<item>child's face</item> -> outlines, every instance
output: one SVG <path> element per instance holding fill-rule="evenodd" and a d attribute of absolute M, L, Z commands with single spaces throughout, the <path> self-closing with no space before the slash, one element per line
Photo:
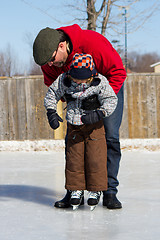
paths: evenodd
<path fill-rule="evenodd" d="M 79 80 L 81 79 L 76 79 L 72 78 L 72 81 L 78 84 L 85 83 L 87 82 L 87 79 Z"/>
<path fill-rule="evenodd" d="M 90 83 L 93 79 L 93 77 L 86 79 L 76 79 L 70 76 L 70 79 L 74 82 L 78 84 L 85 83 Z"/>

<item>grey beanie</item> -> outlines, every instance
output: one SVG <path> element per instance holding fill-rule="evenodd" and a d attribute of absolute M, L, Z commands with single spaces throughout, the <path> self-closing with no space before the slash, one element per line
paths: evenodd
<path fill-rule="evenodd" d="M 58 31 L 54 29 L 48 27 L 46 28 L 41 30 L 38 34 L 33 44 L 33 56 L 36 63 L 41 66 L 44 65 L 51 60 L 53 53 L 53 52 L 57 50 L 60 39 L 60 37 Z"/>

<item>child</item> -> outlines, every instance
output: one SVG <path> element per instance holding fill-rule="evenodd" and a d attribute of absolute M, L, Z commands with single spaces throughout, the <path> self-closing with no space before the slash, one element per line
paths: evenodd
<path fill-rule="evenodd" d="M 66 119 L 68 123 L 68 133 L 66 157 L 66 167 L 65 171 L 66 179 L 65 188 L 71 191 L 71 196 L 70 203 L 75 210 L 80 205 L 84 195 L 84 189 L 89 191 L 88 205 L 91 206 L 92 211 L 98 203 L 100 198 L 101 192 L 107 190 L 107 149 L 105 136 L 105 132 L 103 124 L 103 118 L 111 115 L 115 109 L 117 104 L 117 97 L 110 85 L 105 77 L 97 73 L 94 66 L 92 56 L 88 54 L 81 54 L 75 53 L 69 72 L 61 74 L 53 83 L 49 88 L 44 101 L 45 108 L 47 109 L 47 114 L 49 123 L 52 128 L 55 129 L 59 127 L 59 122 L 63 121 L 56 112 L 57 102 L 63 97 L 67 103 L 67 108 Z"/>

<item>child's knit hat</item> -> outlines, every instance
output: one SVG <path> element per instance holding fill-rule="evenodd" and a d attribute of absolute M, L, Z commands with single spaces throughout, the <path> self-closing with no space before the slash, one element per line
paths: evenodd
<path fill-rule="evenodd" d="M 87 79 L 93 76 L 97 75 L 97 71 L 96 71 L 92 56 L 89 54 L 81 54 L 77 53 L 73 56 L 73 60 L 72 63 L 70 67 L 69 74 L 70 76 L 76 79 Z"/>

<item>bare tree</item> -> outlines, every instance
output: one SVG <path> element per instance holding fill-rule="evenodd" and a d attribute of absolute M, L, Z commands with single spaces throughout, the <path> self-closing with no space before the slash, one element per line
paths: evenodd
<path fill-rule="evenodd" d="M 120 34 L 124 34 L 122 27 L 121 27 L 124 21 L 124 9 L 127 9 L 130 13 L 129 17 L 127 14 L 128 33 L 135 31 L 139 28 L 156 12 L 160 9 L 160 5 L 159 0 L 154 0 L 150 1 L 146 0 L 108 0 L 83 0 L 83 5 L 79 3 L 79 1 L 74 2 L 67 5 L 70 9 L 71 7 L 77 11 L 76 16 L 73 21 L 79 21 L 83 26 L 85 21 L 88 29 L 98 31 L 103 35 L 109 32 L 110 34 L 115 33 Z M 139 6 L 139 2 L 144 2 L 144 8 L 140 10 Z M 146 7 L 146 2 L 150 5 Z"/>
<path fill-rule="evenodd" d="M 117 38 L 120 39 L 120 34 L 125 36 L 125 49 L 123 52 L 119 46 L 117 51 L 120 53 L 126 69 L 128 64 L 127 59 L 127 34 L 135 31 L 139 28 L 143 26 L 143 25 L 156 11 L 160 9 L 160 4 L 158 0 L 148 1 L 150 7 L 144 7 L 147 5 L 146 0 L 143 9 L 137 12 L 138 6 L 137 8 L 138 4 L 144 0 L 103 0 L 99 1 L 95 0 L 88 0 L 83 2 L 86 8 L 87 18 L 87 29 L 91 30 L 98 31 L 103 35 L 109 34 L 115 36 L 113 35 L 117 35 Z M 76 9 L 80 12 L 80 8 L 76 4 Z M 130 16 L 126 13 L 130 8 Z M 77 20 L 81 21 L 79 18 Z M 84 25 L 84 19 L 83 22 Z M 74 5 L 69 5 L 72 6 Z M 118 40 L 113 40 L 116 41 Z"/>
<path fill-rule="evenodd" d="M 1 49 L 0 54 L 0 76 L 5 76 L 10 77 L 16 75 L 24 75 L 24 70 L 25 66 L 21 63 L 19 64 L 18 56 L 15 53 L 13 48 L 11 48 L 10 44 L 7 44 L 6 48 L 2 51 Z"/>
<path fill-rule="evenodd" d="M 8 44 L 5 50 L 0 52 L 0 76 L 6 76 L 11 77 L 15 70 L 15 59 L 13 55 L 13 51 L 11 51 L 11 48 L 9 44 Z"/>
<path fill-rule="evenodd" d="M 122 34 L 122 28 L 118 27 L 122 25 L 123 20 L 124 22 L 124 9 L 129 10 L 130 14 L 127 19 L 128 25 L 128 33 L 135 31 L 139 28 L 154 14 L 160 9 L 160 4 L 159 0 L 112 0 L 74 0 L 66 1 L 64 0 L 64 7 L 67 7 L 69 9 L 69 13 L 70 19 L 73 18 L 69 22 L 65 22 L 65 24 L 69 24 L 77 22 L 83 27 L 85 24 L 85 28 L 96 31 L 99 31 L 104 36 L 109 29 L 111 35 L 112 30 L 118 34 Z M 50 18 L 57 23 L 62 24 L 62 22 L 56 18 L 47 12 L 51 9 L 50 8 L 42 9 L 34 4 L 29 3 L 24 0 L 20 1 L 26 4 Z M 143 9 L 140 9 L 139 4 L 144 2 Z M 70 10 L 73 9 L 73 11 Z"/>
<path fill-rule="evenodd" d="M 128 55 L 128 61 L 129 69 L 134 72 L 140 73 L 147 72 L 153 72 L 153 68 L 150 67 L 150 65 L 154 63 L 159 61 L 160 57 L 157 53 L 150 53 L 140 54 L 136 52 L 130 52 Z"/>
<path fill-rule="evenodd" d="M 6 76 L 5 66 L 4 68 L 5 65 L 5 62 L 3 53 L 1 51 L 0 53 L 0 76 Z"/>
<path fill-rule="evenodd" d="M 33 59 L 33 57 L 30 59 L 29 68 L 28 74 L 31 75 L 41 75 L 42 73 L 40 66 L 35 63 Z M 30 33 L 26 33 L 25 37 L 25 41 L 29 46 L 32 51 L 33 45 L 33 38 L 34 38 L 32 34 Z"/>
<path fill-rule="evenodd" d="M 42 75 L 42 72 L 41 67 L 34 62 L 32 58 L 30 62 L 30 66 L 31 66 L 29 71 L 29 75 Z"/>
<path fill-rule="evenodd" d="M 111 10 L 111 5 L 112 5 L 114 1 L 108 0 L 109 1 L 103 0 L 101 5 L 99 9 L 100 10 L 96 10 L 96 6 L 95 5 L 96 1 L 94 0 L 87 0 L 87 16 L 88 16 L 87 20 L 88 22 L 87 29 L 96 31 L 97 25 L 97 21 L 98 17 L 102 14 L 103 11 L 103 17 L 101 25 L 101 32 L 104 36 L 105 34 L 105 32 L 109 18 Z"/>
<path fill-rule="evenodd" d="M 70 18 L 72 14 L 73 21 L 65 22 L 65 24 L 78 23 L 84 28 L 85 28 L 99 32 L 103 35 L 117 36 L 117 39 L 114 39 L 115 43 L 119 42 L 120 35 L 126 35 L 133 32 L 138 30 L 147 21 L 151 18 L 153 14 L 157 13 L 160 9 L 160 1 L 158 0 L 107 0 L 70 0 L 69 2 L 64 0 L 64 6 L 68 8 L 70 13 Z M 122 46 L 118 44 L 117 45 L 116 49 L 124 60 L 127 69 L 127 49 L 126 38 L 125 40 L 125 51 L 122 51 Z M 45 10 L 39 8 L 32 4 L 28 4 L 28 2 L 24 0 L 20 0 L 24 3 L 30 5 L 30 7 L 34 8 L 49 17 L 52 17 L 48 13 L 48 8 Z M 36 70 L 34 65 L 31 72 L 37 72 L 37 68 Z M 123 24 L 127 22 L 127 31 Z M 139 3 L 145 3 L 141 5 L 143 5 L 143 10 Z M 59 20 L 52 19 L 57 22 Z M 75 11 L 71 11 L 71 7 L 73 10 Z"/>

